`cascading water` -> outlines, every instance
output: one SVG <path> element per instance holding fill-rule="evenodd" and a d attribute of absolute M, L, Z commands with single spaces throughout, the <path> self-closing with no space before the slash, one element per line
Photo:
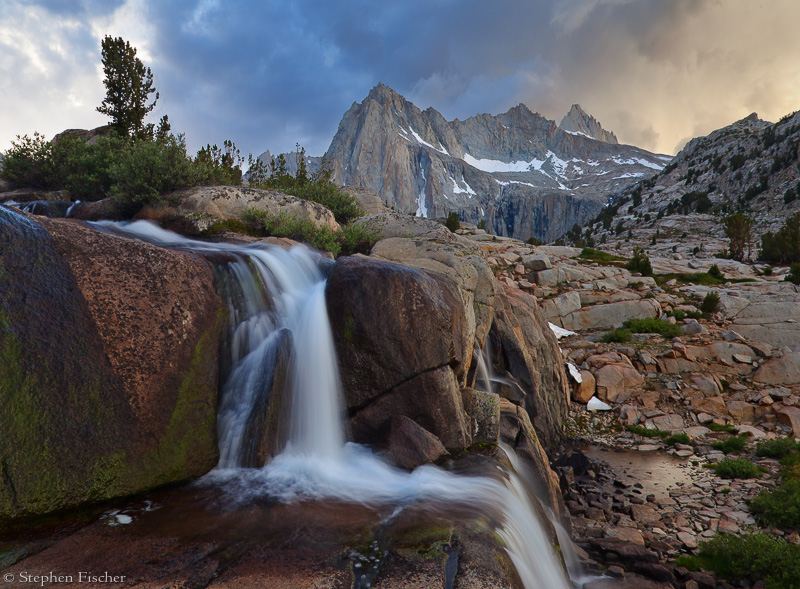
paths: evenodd
<path fill-rule="evenodd" d="M 131 236 L 165 247 L 199 252 L 215 261 L 218 283 L 229 309 L 230 332 L 225 356 L 227 378 L 221 396 L 218 422 L 221 456 L 219 466 L 204 480 L 223 487 L 235 502 L 246 502 L 264 496 L 281 501 L 329 499 L 391 508 L 393 517 L 408 507 L 422 503 L 433 507 L 459 505 L 482 512 L 500 523 L 497 531 L 526 589 L 566 589 L 570 583 L 532 506 L 523 482 L 512 470 L 494 478 L 486 476 L 460 476 L 426 464 L 409 473 L 388 465 L 363 446 L 345 442 L 337 363 L 324 300 L 325 281 L 319 269 L 320 257 L 300 247 L 288 251 L 264 245 L 242 246 L 191 241 L 142 221 L 126 224 L 102 223 L 103 229 Z M 281 394 L 275 390 L 267 390 L 275 380 L 276 362 L 290 340 L 291 420 L 285 448 L 262 468 L 241 468 L 250 464 L 248 433 L 265 394 Z"/>

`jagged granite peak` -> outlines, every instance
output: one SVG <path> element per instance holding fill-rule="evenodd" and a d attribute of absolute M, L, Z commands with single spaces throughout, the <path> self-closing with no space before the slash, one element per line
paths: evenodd
<path fill-rule="evenodd" d="M 355 102 L 344 115 L 328 150 L 335 180 L 341 184 L 367 189 L 379 195 L 385 205 L 400 211 L 428 217 L 442 217 L 455 210 L 461 220 L 476 223 L 485 219 L 488 230 L 498 235 L 553 240 L 575 224 L 587 220 L 600 210 L 609 196 L 642 177 L 648 177 L 664 167 L 670 159 L 630 146 L 615 145 L 564 131 L 554 122 L 520 104 L 499 115 L 481 114 L 462 120 L 448 121 L 434 108 L 421 109 L 387 86 L 378 83 L 361 103 Z"/>
<path fill-rule="evenodd" d="M 573 104 L 569 112 L 564 116 L 558 126 L 563 130 L 570 133 L 579 133 L 598 140 L 615 145 L 619 143 L 617 138 L 613 132 L 604 130 L 600 123 L 592 116 L 588 114 L 581 108 L 579 104 Z"/>

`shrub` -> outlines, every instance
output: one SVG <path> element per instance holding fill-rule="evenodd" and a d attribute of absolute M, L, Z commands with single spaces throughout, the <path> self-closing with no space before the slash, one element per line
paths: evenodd
<path fill-rule="evenodd" d="M 600 262 L 624 261 L 626 259 L 609 253 L 587 247 L 582 249 L 582 250 L 578 257 L 589 260 Z"/>
<path fill-rule="evenodd" d="M 344 226 L 337 232 L 332 231 L 326 227 L 317 228 L 311 221 L 293 218 L 284 214 L 274 217 L 263 211 L 251 209 L 246 209 L 242 216 L 243 227 L 225 225 L 227 226 L 212 229 L 227 229 L 241 232 L 280 237 L 285 237 L 306 243 L 317 249 L 331 252 L 334 256 L 358 253 L 368 254 L 379 238 L 378 231 L 352 222 Z"/>
<path fill-rule="evenodd" d="M 785 456 L 780 460 L 782 467 L 781 475 L 784 480 L 800 480 L 800 453 L 792 453 Z"/>
<path fill-rule="evenodd" d="M 681 433 L 671 435 L 667 437 L 664 441 L 666 445 L 673 446 L 676 444 L 681 444 L 688 445 L 691 443 L 691 439 L 689 437 L 686 433 L 681 432 Z"/>
<path fill-rule="evenodd" d="M 341 247 L 341 255 L 351 255 L 357 253 L 369 254 L 372 248 L 379 239 L 379 232 L 375 229 L 369 228 L 352 222 L 342 227 L 337 239 Z"/>
<path fill-rule="evenodd" d="M 631 336 L 631 332 L 626 329 L 615 329 L 604 333 L 600 340 L 605 343 L 626 343 L 630 340 Z"/>
<path fill-rule="evenodd" d="M 784 280 L 800 286 L 800 263 L 793 263 L 790 267 L 790 272 L 786 276 Z"/>
<path fill-rule="evenodd" d="M 458 215 L 456 212 L 450 212 L 445 222 L 445 226 L 452 232 L 454 232 L 460 228 L 460 223 Z"/>
<path fill-rule="evenodd" d="M 762 235 L 761 246 L 760 259 L 768 262 L 779 263 L 789 263 L 800 262 L 800 213 L 797 213 L 786 219 L 783 227 L 775 233 L 767 232 Z"/>
<path fill-rule="evenodd" d="M 674 317 L 678 322 L 683 321 L 686 317 L 686 312 L 682 310 L 678 309 L 674 309 L 672 312 Z"/>
<path fill-rule="evenodd" d="M 642 437 L 653 438 L 659 438 L 664 439 L 670 437 L 670 433 L 666 431 L 655 429 L 648 428 L 641 426 L 635 425 L 631 425 L 624 428 L 629 432 Z"/>
<path fill-rule="evenodd" d="M 297 182 L 276 188 L 282 192 L 320 204 L 329 209 L 340 224 L 346 224 L 360 217 L 364 214 L 353 196 L 345 192 L 332 182 L 322 179 L 315 181 L 309 181 L 302 183 Z"/>
<path fill-rule="evenodd" d="M 531 237 L 530 236 L 526 242 L 526 243 L 530 245 L 538 246 L 542 245 L 542 241 L 532 236 Z"/>
<path fill-rule="evenodd" d="M 769 491 L 763 491 L 749 502 L 750 510 L 759 521 L 765 524 L 781 528 L 800 528 L 800 480 L 790 480 L 783 483 L 776 489 Z"/>
<path fill-rule="evenodd" d="M 701 304 L 701 311 L 704 313 L 713 313 L 719 310 L 720 300 L 719 294 L 714 291 L 709 291 L 704 298 Z"/>
<path fill-rule="evenodd" d="M 730 424 L 719 424 L 711 422 L 706 425 L 709 429 L 716 432 L 723 432 L 730 433 L 736 435 L 739 431 L 736 427 Z"/>
<path fill-rule="evenodd" d="M 747 443 L 747 436 L 741 435 L 743 436 L 735 436 L 713 443 L 711 447 L 722 451 L 726 454 L 739 454 L 743 450 Z"/>
<path fill-rule="evenodd" d="M 633 333 L 656 333 L 668 338 L 679 336 L 681 332 L 680 326 L 655 318 L 646 318 L 644 319 L 631 319 L 627 320 L 623 323 L 623 327 Z"/>
<path fill-rule="evenodd" d="M 279 217 L 265 216 L 263 220 L 263 226 L 267 235 L 278 237 L 285 237 L 306 243 L 317 249 L 328 251 L 335 256 L 340 253 L 341 247 L 337 241 L 335 232 L 327 227 L 317 228 L 310 220 L 297 219 L 282 213 Z"/>
<path fill-rule="evenodd" d="M 701 542 L 697 556 L 681 556 L 675 562 L 680 566 L 687 566 L 691 571 L 703 568 L 716 571 L 719 575 L 733 581 L 741 581 L 746 579 L 752 582 L 765 581 L 765 589 L 790 589 L 800 587 L 800 546 L 794 545 L 781 538 L 763 532 L 744 536 L 737 536 L 721 534 L 709 541 Z"/>
<path fill-rule="evenodd" d="M 724 281 L 724 274 L 716 264 L 713 264 L 710 268 L 707 273 L 714 278 L 720 281 Z"/>
<path fill-rule="evenodd" d="M 128 138 L 114 134 L 98 138 L 94 143 L 90 144 L 77 137 L 64 137 L 55 143 L 45 141 L 41 135 L 35 134 L 33 138 L 23 137 L 6 152 L 1 175 L 17 186 L 31 186 L 51 190 L 64 189 L 69 191 L 72 198 L 85 201 L 99 200 L 108 196 L 116 196 L 128 213 L 135 213 L 142 205 L 161 201 L 163 193 L 180 188 L 201 184 L 241 184 L 241 173 L 231 155 L 235 148 L 231 142 L 225 141 L 225 150 L 210 148 L 210 153 L 202 149 L 195 161 L 187 156 L 183 135 L 162 134 L 155 138 Z"/>
<path fill-rule="evenodd" d="M 477 229 L 486 230 L 486 223 L 485 219 L 481 219 L 477 224 Z"/>
<path fill-rule="evenodd" d="M 50 160 L 52 144 L 47 141 L 43 135 L 35 132 L 32 138 L 27 135 L 17 137 L 17 141 L 12 140 L 10 149 L 4 153 L 2 169 L 0 175 L 14 186 L 29 186 L 47 189 L 53 188 L 51 182 Z"/>
<path fill-rule="evenodd" d="M 638 247 L 634 247 L 633 256 L 630 261 L 626 265 L 626 269 L 632 272 L 638 272 L 644 276 L 652 276 L 652 267 L 648 257 L 644 251 Z"/>
<path fill-rule="evenodd" d="M 161 201 L 164 193 L 194 184 L 192 161 L 187 158 L 185 142 L 182 137 L 170 136 L 166 139 L 155 141 L 132 141 L 129 148 L 118 152 L 116 161 L 111 168 L 111 176 L 114 182 L 109 193 L 120 198 L 126 203 L 135 207 L 144 204 L 151 204 Z"/>
<path fill-rule="evenodd" d="M 732 479 L 742 479 L 759 478 L 763 472 L 762 469 L 747 459 L 742 458 L 724 459 L 712 467 L 720 478 Z"/>
<path fill-rule="evenodd" d="M 780 459 L 787 455 L 800 449 L 800 445 L 792 437 L 785 437 L 776 439 L 759 441 L 756 446 L 756 455 L 760 457 L 764 457 Z"/>

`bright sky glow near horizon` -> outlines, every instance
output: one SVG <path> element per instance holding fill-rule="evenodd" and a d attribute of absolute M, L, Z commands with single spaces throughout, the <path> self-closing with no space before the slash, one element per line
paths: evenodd
<path fill-rule="evenodd" d="M 152 70 L 160 99 L 148 122 L 168 113 L 174 132 L 185 132 L 190 151 L 231 138 L 244 154 L 293 150 L 297 141 L 317 156 L 326 150 L 345 111 L 381 81 L 424 109 L 433 106 L 449 120 L 486 112 L 496 115 L 521 102 L 556 122 L 577 102 L 625 143 L 672 155 L 688 140 L 756 112 L 771 122 L 800 108 L 800 4 L 795 0 L 477 0 L 300 0 L 279 2 L 267 0 L 0 0 L 0 150 L 6 150 L 16 135 L 39 131 L 49 138 L 67 128 L 93 128 L 109 121 L 95 110 L 105 95 L 99 49 L 103 35 L 122 36 L 138 49 L 138 55 Z"/>

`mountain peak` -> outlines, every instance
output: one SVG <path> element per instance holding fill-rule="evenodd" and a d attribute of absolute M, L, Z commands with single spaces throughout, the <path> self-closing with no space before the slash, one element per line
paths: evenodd
<path fill-rule="evenodd" d="M 571 133 L 579 133 L 600 141 L 612 144 L 618 144 L 618 141 L 613 132 L 604 130 L 599 122 L 593 117 L 585 112 L 579 104 L 573 104 L 569 112 L 562 119 L 559 126 L 562 130 Z"/>
<path fill-rule="evenodd" d="M 391 88 L 382 83 L 379 83 L 371 89 L 367 98 L 369 99 L 381 101 L 382 100 L 393 100 L 401 98 L 399 94 Z"/>

